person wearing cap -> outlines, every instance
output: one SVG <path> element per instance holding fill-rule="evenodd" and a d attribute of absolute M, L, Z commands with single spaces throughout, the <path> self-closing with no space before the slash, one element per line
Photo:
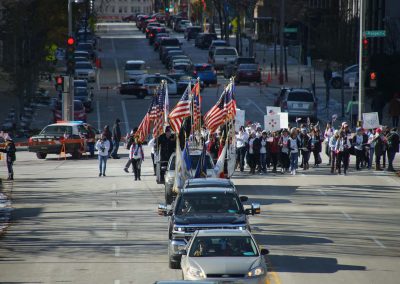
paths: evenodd
<path fill-rule="evenodd" d="M 335 130 L 332 137 L 329 140 L 329 144 L 331 160 L 331 172 L 332 174 L 335 172 L 336 168 L 337 153 L 335 150 L 336 144 L 339 138 L 339 131 L 337 130 Z"/>
<path fill-rule="evenodd" d="M 288 141 L 289 141 L 289 133 L 287 129 L 284 129 L 282 132 L 282 137 L 281 135 L 279 143 L 280 147 L 280 155 L 281 169 L 281 173 L 284 174 L 286 172 L 288 172 L 290 165 Z"/>
<path fill-rule="evenodd" d="M 120 157 L 118 155 L 119 144 L 121 140 L 120 120 L 119 118 L 118 118 L 117 118 L 113 126 L 112 133 L 112 138 L 113 148 L 111 152 L 111 157 L 114 159 L 120 159 Z"/>
<path fill-rule="evenodd" d="M 262 173 L 266 174 L 267 172 L 267 160 L 268 142 L 267 131 L 263 130 L 265 131 L 262 131 L 261 137 L 257 138 L 259 139 L 260 149 L 260 164 L 259 171 L 260 175 Z"/>
<path fill-rule="evenodd" d="M 388 162 L 388 166 L 387 170 L 392 172 L 396 171 L 395 170 L 393 166 L 393 162 L 395 158 L 396 153 L 400 152 L 399 151 L 399 135 L 396 128 L 392 128 L 390 131 L 390 132 L 387 137 L 387 150 Z"/>
<path fill-rule="evenodd" d="M 14 163 L 16 159 L 16 148 L 14 142 L 10 136 L 8 134 L 5 139 L 5 146 L 4 148 L 0 148 L 0 152 L 6 153 L 6 161 L 8 173 L 8 177 L 7 180 L 14 180 L 13 162 Z"/>

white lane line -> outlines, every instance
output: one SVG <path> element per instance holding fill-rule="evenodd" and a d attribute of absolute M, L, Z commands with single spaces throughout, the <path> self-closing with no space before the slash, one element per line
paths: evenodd
<path fill-rule="evenodd" d="M 323 190 L 319 189 L 318 192 L 319 190 L 320 194 L 326 196 L 327 195 Z"/>
<path fill-rule="evenodd" d="M 114 284 L 120 284 L 120 280 L 114 280 Z"/>
<path fill-rule="evenodd" d="M 117 83 L 120 84 L 121 81 L 120 76 L 119 68 L 118 64 L 117 59 L 114 59 L 115 68 L 116 68 Z"/>
<path fill-rule="evenodd" d="M 112 208 L 115 209 L 117 208 L 117 202 L 118 201 L 114 200 L 112 202 Z"/>
<path fill-rule="evenodd" d="M 98 68 L 97 71 L 96 78 L 97 76 L 96 80 L 97 90 L 99 91 L 101 90 L 100 85 L 100 73 L 101 69 Z"/>
<path fill-rule="evenodd" d="M 352 217 L 350 215 L 343 211 L 340 212 L 349 220 L 352 220 Z"/>
<path fill-rule="evenodd" d="M 249 99 L 247 99 L 249 103 L 256 107 L 259 112 L 264 115 L 265 115 L 265 113 L 255 102 L 248 98 Z"/>
<path fill-rule="evenodd" d="M 115 222 L 113 222 L 113 229 L 114 231 L 117 230 L 117 223 Z"/>
<path fill-rule="evenodd" d="M 129 133 L 129 122 L 127 114 L 125 100 L 122 100 L 121 102 L 123 114 L 125 123 L 126 133 Z"/>
<path fill-rule="evenodd" d="M 118 246 L 116 246 L 114 247 L 115 251 L 115 257 L 119 257 L 120 255 L 120 247 Z"/>
<path fill-rule="evenodd" d="M 374 237 L 370 236 L 372 237 L 368 237 L 371 239 L 380 247 L 382 248 L 386 248 L 386 246 L 381 242 Z"/>
<path fill-rule="evenodd" d="M 100 103 L 98 99 L 96 102 L 97 118 L 97 122 L 98 130 L 101 131 L 101 123 L 100 108 Z"/>

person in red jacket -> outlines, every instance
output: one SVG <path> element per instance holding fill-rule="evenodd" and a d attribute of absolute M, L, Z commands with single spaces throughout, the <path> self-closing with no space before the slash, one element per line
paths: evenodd
<path fill-rule="evenodd" d="M 270 153 L 270 157 L 272 162 L 272 166 L 273 166 L 272 172 L 275 173 L 277 172 L 277 167 L 279 154 L 280 152 L 280 148 L 279 144 L 280 138 L 279 131 L 278 133 L 277 131 L 273 133 L 273 136 L 268 139 L 268 152 Z"/>

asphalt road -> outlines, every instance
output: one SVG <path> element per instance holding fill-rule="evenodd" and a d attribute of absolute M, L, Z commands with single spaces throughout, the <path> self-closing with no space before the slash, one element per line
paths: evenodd
<path fill-rule="evenodd" d="M 168 266 L 167 245 L 167 219 L 157 216 L 157 204 L 163 201 L 163 187 L 155 183 L 149 156 L 149 149 L 145 148 L 145 158 L 142 181 L 135 182 L 132 175 L 122 171 L 127 158 L 127 150 L 121 150 L 122 160 L 108 160 L 107 177 L 98 178 L 97 159 L 59 160 L 54 154 L 45 160 L 37 160 L 33 153 L 18 152 L 15 168 L 16 176 L 14 183 L 6 183 L 6 191 L 13 199 L 12 223 L 7 232 L 0 237 L 0 283 L 152 283 L 156 280 L 181 279 L 181 270 L 170 270 Z M 398 283 L 400 263 L 400 180 L 387 172 L 351 171 L 348 176 L 331 176 L 326 166 L 306 172 L 300 171 L 297 176 L 279 175 L 253 176 L 237 173 L 233 179 L 241 195 L 249 196 L 249 205 L 252 201 L 261 203 L 262 215 L 249 218 L 256 238 L 261 245 L 270 249 L 268 260 L 270 266 L 269 283 L 336 283 Z M 152 69 L 163 70 L 154 52 L 148 48 L 146 40 L 133 26 L 114 24 L 108 26 L 100 44 L 104 57 L 99 86 L 116 85 L 122 73 L 123 63 L 129 59 L 143 59 L 150 63 Z M 128 129 L 140 123 L 150 101 L 116 95 L 116 90 L 110 90 L 107 99 L 106 90 L 101 90 L 96 93 L 95 109 L 89 119 L 95 126 L 109 124 L 118 116 L 123 122 L 122 129 Z M 271 98 L 266 88 L 260 96 L 255 87 L 239 86 L 237 98 L 239 106 L 247 111 L 249 119 L 258 120 Z M 195 62 L 205 62 L 206 51 L 199 51 L 185 41 L 183 48 L 192 54 Z M 216 102 L 216 87 L 204 90 L 205 110 Z M 6 167 L 0 166 L 0 176 L 6 176 Z"/>

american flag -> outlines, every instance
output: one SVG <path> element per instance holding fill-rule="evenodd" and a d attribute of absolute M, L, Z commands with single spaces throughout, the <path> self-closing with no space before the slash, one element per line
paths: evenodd
<path fill-rule="evenodd" d="M 191 103 L 190 92 L 190 86 L 189 84 L 181 98 L 178 102 L 174 109 L 170 112 L 169 117 L 169 121 L 172 128 L 175 132 L 175 133 L 179 133 L 180 130 L 182 125 L 183 119 L 190 116 L 191 115 L 190 108 Z"/>
<path fill-rule="evenodd" d="M 231 120 L 235 118 L 236 114 L 236 103 L 233 92 L 234 90 L 233 82 L 231 82 L 225 89 L 222 94 L 216 105 L 215 105 L 205 114 L 204 119 L 205 125 L 210 131 L 210 133 L 214 133 L 218 127 L 225 123 L 227 120 Z"/>
<path fill-rule="evenodd" d="M 158 90 L 156 107 L 153 107 L 154 111 L 154 120 L 153 137 L 157 137 L 163 133 L 164 117 L 164 107 L 166 91 L 166 84 L 162 84 L 160 88 Z"/>
<path fill-rule="evenodd" d="M 136 133 L 135 132 L 135 136 L 140 140 L 138 141 L 143 142 L 147 137 L 150 131 L 150 127 L 152 119 L 151 117 L 152 111 L 155 106 L 157 106 L 157 98 L 158 97 L 154 96 L 149 108 L 145 116 L 140 124 Z"/>
<path fill-rule="evenodd" d="M 192 89 L 193 99 L 193 129 L 198 130 L 200 129 L 201 123 L 201 102 L 200 89 L 200 85 L 198 81 Z"/>

